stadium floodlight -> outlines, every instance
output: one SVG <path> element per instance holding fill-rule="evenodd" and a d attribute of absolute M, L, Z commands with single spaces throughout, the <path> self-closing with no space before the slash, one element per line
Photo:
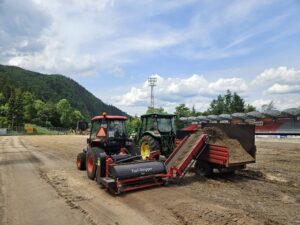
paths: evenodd
<path fill-rule="evenodd" d="M 158 77 L 153 76 L 149 76 L 148 81 L 148 85 L 150 86 L 151 90 L 150 99 L 151 97 L 151 106 L 154 112 L 154 86 L 156 86 L 157 78 Z"/>

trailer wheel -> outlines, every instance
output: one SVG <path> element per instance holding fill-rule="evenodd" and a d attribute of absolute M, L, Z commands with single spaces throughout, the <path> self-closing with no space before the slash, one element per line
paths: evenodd
<path fill-rule="evenodd" d="M 86 161 L 87 175 L 89 179 L 93 180 L 95 179 L 97 166 L 96 165 L 97 155 L 102 152 L 104 152 L 104 150 L 100 148 L 96 147 L 92 147 L 91 149 L 88 149 L 86 157 Z"/>
<path fill-rule="evenodd" d="M 213 166 L 209 163 L 205 161 L 201 160 L 197 160 L 196 164 L 195 165 L 195 171 L 198 176 L 203 177 L 210 177 L 213 173 Z"/>
<path fill-rule="evenodd" d="M 141 155 L 143 160 L 144 160 L 148 157 L 149 157 L 151 152 L 156 150 L 160 150 L 159 143 L 156 139 L 149 135 L 146 135 L 141 138 L 139 146 L 140 155 Z"/>
<path fill-rule="evenodd" d="M 86 154 L 84 153 L 79 153 L 77 156 L 77 169 L 80 170 L 85 170 L 86 168 Z"/>

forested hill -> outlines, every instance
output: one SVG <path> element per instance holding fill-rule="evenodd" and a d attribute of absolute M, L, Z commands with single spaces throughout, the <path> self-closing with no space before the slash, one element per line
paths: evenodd
<path fill-rule="evenodd" d="M 10 86 L 21 89 L 24 91 L 28 91 L 34 94 L 38 98 L 46 102 L 57 102 L 61 99 L 66 99 L 70 102 L 71 106 L 77 109 L 87 118 L 92 117 L 90 116 L 98 115 L 102 112 L 107 112 L 108 114 L 121 115 L 125 115 L 127 114 L 114 106 L 106 104 L 92 94 L 83 87 L 73 80 L 62 75 L 48 75 L 30 71 L 18 67 L 12 66 L 8 66 L 0 65 L 0 87 L 2 82 L 8 82 Z"/>

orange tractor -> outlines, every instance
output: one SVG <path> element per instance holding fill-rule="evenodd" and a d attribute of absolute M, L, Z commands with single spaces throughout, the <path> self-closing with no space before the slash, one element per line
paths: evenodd
<path fill-rule="evenodd" d="M 103 115 L 97 116 L 92 119 L 92 124 L 89 138 L 87 140 L 87 148 L 77 155 L 77 168 L 80 170 L 87 170 L 87 174 L 90 179 L 94 179 L 96 175 L 96 162 L 97 158 L 100 153 L 105 153 L 108 155 L 123 155 L 131 153 L 133 146 L 133 142 L 128 137 L 127 131 L 126 124 L 127 117 L 123 116 L 119 116 L 107 115 L 104 112 Z"/>

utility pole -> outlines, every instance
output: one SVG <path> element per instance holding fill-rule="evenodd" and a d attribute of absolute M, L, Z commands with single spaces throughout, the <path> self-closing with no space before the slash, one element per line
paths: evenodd
<path fill-rule="evenodd" d="M 156 86 L 157 78 L 153 76 L 149 76 L 148 81 L 148 85 L 150 86 L 151 90 L 150 99 L 151 97 L 151 106 L 154 114 L 154 86 Z"/>

